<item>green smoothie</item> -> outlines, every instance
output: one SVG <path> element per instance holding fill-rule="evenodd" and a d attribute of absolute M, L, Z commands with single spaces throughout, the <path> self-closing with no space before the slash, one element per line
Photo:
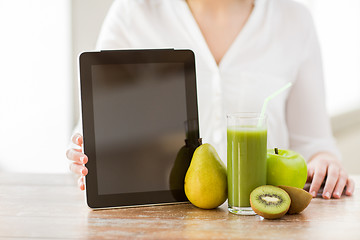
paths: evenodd
<path fill-rule="evenodd" d="M 227 165 L 228 187 L 228 205 L 231 207 L 250 207 L 249 197 L 252 190 L 259 186 L 266 184 L 266 176 L 267 168 L 266 170 L 267 152 L 267 130 L 263 128 L 251 127 L 228 127 L 227 134 Z"/>

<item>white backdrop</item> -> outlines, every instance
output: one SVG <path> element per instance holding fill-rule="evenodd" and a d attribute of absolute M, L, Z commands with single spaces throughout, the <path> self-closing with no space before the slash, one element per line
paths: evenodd
<path fill-rule="evenodd" d="M 356 0 L 308 0 L 303 2 L 308 5 L 314 18 L 318 33 L 322 50 L 327 96 L 327 104 L 330 115 L 336 115 L 344 113 L 360 107 L 360 1 Z"/>
<path fill-rule="evenodd" d="M 71 65 L 70 60 L 70 1 L 60 0 L 0 0 L 0 28 L 1 32 L 0 43 L 1 48 L 0 63 L 0 170 L 6 171 L 29 172 L 63 172 L 68 171 L 67 163 L 64 159 L 66 146 L 68 141 L 71 121 L 70 101 L 72 96 L 70 90 L 71 79 L 70 71 Z"/>

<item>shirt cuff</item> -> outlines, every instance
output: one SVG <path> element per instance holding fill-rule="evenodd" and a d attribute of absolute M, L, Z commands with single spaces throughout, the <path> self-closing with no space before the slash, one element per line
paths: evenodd
<path fill-rule="evenodd" d="M 323 152 L 327 152 L 333 154 L 340 161 L 342 161 L 342 157 L 340 152 L 336 144 L 336 140 L 332 137 L 328 138 L 316 138 L 305 136 L 295 135 L 294 137 L 294 135 L 290 137 L 290 144 L 291 142 L 290 149 L 291 149 L 301 154 L 305 159 L 308 162 L 311 157 L 318 153 Z"/>

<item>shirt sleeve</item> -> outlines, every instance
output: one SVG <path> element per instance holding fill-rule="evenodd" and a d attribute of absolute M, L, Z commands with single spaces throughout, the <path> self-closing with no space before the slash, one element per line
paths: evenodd
<path fill-rule="evenodd" d="M 332 133 L 330 122 L 326 109 L 324 83 L 321 54 L 318 40 L 313 22 L 309 15 L 309 29 L 307 42 L 305 43 L 304 56 L 302 59 L 296 79 L 288 98 L 286 110 L 287 123 L 289 132 L 290 148 L 302 154 L 307 161 L 315 154 L 321 152 L 329 152 L 335 155 L 341 161 L 341 156 Z"/>
<path fill-rule="evenodd" d="M 114 49 L 129 48 L 131 42 L 129 37 L 128 26 L 127 19 L 128 21 L 127 15 L 131 7 L 128 0 L 115 0 L 108 12 L 105 18 L 98 38 L 96 47 L 98 50 L 109 49 Z"/>
<path fill-rule="evenodd" d="M 125 17 L 129 9 L 128 1 L 124 0 L 115 0 L 108 12 L 103 22 L 97 42 L 96 49 L 100 50 L 107 49 L 113 49 L 130 48 L 130 42 L 127 31 Z M 77 133 L 82 133 L 82 128 L 81 113 L 80 117 L 74 129 L 73 130 L 73 134 Z M 74 147 L 74 144 L 70 143 L 69 147 Z"/>

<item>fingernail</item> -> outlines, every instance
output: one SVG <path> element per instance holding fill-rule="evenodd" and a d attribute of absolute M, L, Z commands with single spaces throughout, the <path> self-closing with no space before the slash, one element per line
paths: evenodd
<path fill-rule="evenodd" d="M 79 138 L 81 137 L 77 136 L 75 141 L 78 143 L 79 143 Z"/>
<path fill-rule="evenodd" d="M 339 192 L 335 192 L 333 195 L 337 197 L 340 197 L 340 193 Z"/>
<path fill-rule="evenodd" d="M 85 163 L 84 157 L 80 157 L 80 160 L 84 165 Z"/>
<path fill-rule="evenodd" d="M 328 192 L 327 191 L 324 195 L 324 197 L 329 199 L 330 197 L 330 193 Z"/>
<path fill-rule="evenodd" d="M 314 198 L 316 196 L 316 192 L 314 191 L 312 191 L 311 194 Z"/>
<path fill-rule="evenodd" d="M 80 174 L 83 175 L 84 175 L 83 170 L 85 169 L 80 169 Z"/>

